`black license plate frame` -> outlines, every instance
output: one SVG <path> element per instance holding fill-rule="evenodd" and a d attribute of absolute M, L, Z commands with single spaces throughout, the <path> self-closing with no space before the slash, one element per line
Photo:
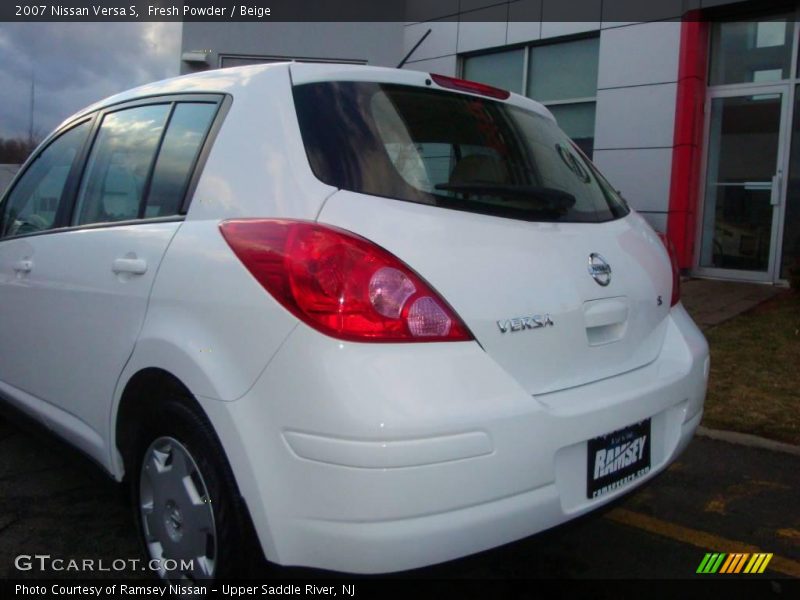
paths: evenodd
<path fill-rule="evenodd" d="M 587 480 L 586 493 L 588 499 L 596 499 L 646 475 L 651 470 L 651 419 L 648 418 L 607 434 L 590 439 L 587 444 Z"/>

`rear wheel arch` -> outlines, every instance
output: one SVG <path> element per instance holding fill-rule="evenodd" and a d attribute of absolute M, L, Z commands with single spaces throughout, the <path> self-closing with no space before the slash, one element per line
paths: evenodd
<path fill-rule="evenodd" d="M 191 423 L 196 424 L 189 430 L 183 429 L 191 437 L 194 432 L 204 429 L 209 448 L 217 447 L 218 451 L 213 453 L 217 467 L 217 479 L 224 482 L 229 506 L 234 509 L 233 524 L 225 529 L 235 531 L 235 546 L 247 551 L 233 568 L 236 573 L 253 573 L 262 568 L 264 556 L 258 542 L 246 502 L 241 495 L 221 442 L 207 413 L 185 384 L 178 378 L 166 370 L 150 367 L 136 372 L 128 381 L 121 395 L 116 415 L 115 430 L 115 446 L 121 455 L 124 467 L 124 479 L 135 500 L 135 491 L 139 484 L 139 473 L 142 457 L 143 442 L 153 430 L 163 428 L 169 431 L 175 429 L 171 424 L 176 416 L 182 424 Z"/>
<path fill-rule="evenodd" d="M 185 403 L 205 416 L 205 412 L 193 395 L 180 379 L 165 370 L 157 368 L 145 368 L 135 373 L 128 381 L 122 393 L 117 407 L 114 431 L 115 448 L 119 451 L 123 461 L 125 478 L 130 477 L 132 464 L 135 460 L 134 454 L 137 448 L 137 440 L 146 416 L 157 409 L 166 398 L 173 397 Z"/>

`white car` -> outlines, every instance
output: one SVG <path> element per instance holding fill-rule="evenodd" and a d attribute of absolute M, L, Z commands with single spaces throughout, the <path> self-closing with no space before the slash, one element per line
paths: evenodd
<path fill-rule="evenodd" d="M 679 272 L 662 239 L 621 199 L 539 103 L 492 87 L 439 75 L 382 68 L 287 63 L 211 71 L 147 85 L 97 103 L 64 122 L 23 167 L 1 202 L 0 221 L 0 396 L 32 415 L 97 462 L 116 479 L 129 481 L 141 536 L 149 557 L 187 561 L 182 572 L 161 571 L 163 577 L 198 579 L 236 575 L 255 542 L 270 562 L 363 573 L 397 571 L 452 559 L 534 534 L 603 505 L 664 470 L 688 444 L 701 417 L 709 367 L 707 343 L 679 302 Z"/>

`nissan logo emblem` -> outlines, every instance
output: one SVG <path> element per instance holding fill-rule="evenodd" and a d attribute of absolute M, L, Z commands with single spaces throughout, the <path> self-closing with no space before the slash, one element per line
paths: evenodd
<path fill-rule="evenodd" d="M 599 285 L 604 287 L 610 284 L 612 270 L 607 261 L 598 253 L 592 253 L 589 255 L 588 272 Z"/>

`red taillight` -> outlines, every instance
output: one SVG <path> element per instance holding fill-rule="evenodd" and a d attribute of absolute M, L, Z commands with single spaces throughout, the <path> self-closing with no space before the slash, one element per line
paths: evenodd
<path fill-rule="evenodd" d="M 681 291 L 680 288 L 680 271 L 677 259 L 677 253 L 673 243 L 665 233 L 658 232 L 658 235 L 667 250 L 671 262 L 672 274 L 672 288 L 670 306 L 675 306 L 680 300 Z"/>
<path fill-rule="evenodd" d="M 263 287 L 284 306 L 307 324 L 330 336 L 353 341 L 392 342 L 446 341 L 466 341 L 474 338 L 449 305 L 419 276 L 395 256 L 372 242 L 339 228 L 305 221 L 252 219 L 224 221 L 220 225 L 221 233 L 239 259 Z"/>
<path fill-rule="evenodd" d="M 445 88 L 468 92 L 498 99 L 504 100 L 510 98 L 510 92 L 505 90 L 477 82 L 431 73 L 431 79 L 438 85 Z"/>

